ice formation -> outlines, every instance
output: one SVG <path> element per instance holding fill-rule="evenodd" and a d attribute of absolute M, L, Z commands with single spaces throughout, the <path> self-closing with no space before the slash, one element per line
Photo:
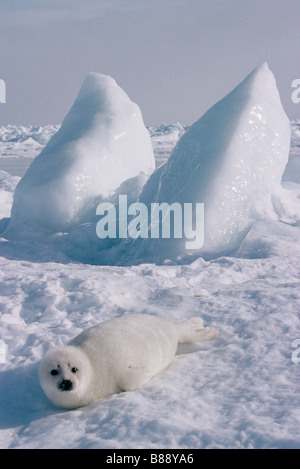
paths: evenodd
<path fill-rule="evenodd" d="M 282 175 L 288 160 L 290 141 L 290 123 L 283 109 L 273 73 L 269 70 L 268 65 L 264 63 L 247 76 L 238 86 L 206 112 L 181 138 L 171 154 L 169 160 L 151 175 L 141 193 L 140 200 L 148 206 L 152 203 L 205 203 L 205 219 L 204 226 L 205 238 L 201 253 L 204 257 L 212 257 L 230 252 L 238 247 L 254 222 L 265 218 L 273 219 L 277 217 L 272 204 L 272 196 L 280 186 Z M 145 259 L 162 260 L 187 254 L 184 243 L 177 239 L 137 239 L 134 248 L 135 255 Z"/>
<path fill-rule="evenodd" d="M 77 223 L 85 221 L 88 214 L 92 212 L 95 204 L 95 198 L 103 199 L 118 189 L 126 180 L 139 177 L 140 173 L 149 174 L 155 167 L 153 151 L 149 133 L 144 125 L 140 109 L 117 84 L 111 77 L 96 73 L 89 73 L 85 79 L 74 103 L 58 131 L 50 140 L 41 153 L 37 156 L 16 188 L 11 215 L 12 224 L 22 222 L 56 231 L 67 231 Z"/>

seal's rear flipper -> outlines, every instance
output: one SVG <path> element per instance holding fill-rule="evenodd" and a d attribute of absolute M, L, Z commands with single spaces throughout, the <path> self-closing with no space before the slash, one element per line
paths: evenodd
<path fill-rule="evenodd" d="M 184 322 L 178 321 L 172 321 L 176 326 L 178 330 L 178 343 L 193 343 L 211 340 L 218 335 L 218 330 L 214 327 L 204 327 L 202 318 L 198 317 L 194 317 Z"/>

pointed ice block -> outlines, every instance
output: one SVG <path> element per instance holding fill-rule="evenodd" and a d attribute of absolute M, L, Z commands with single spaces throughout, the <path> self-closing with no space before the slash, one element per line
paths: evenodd
<path fill-rule="evenodd" d="M 56 231 L 66 231 L 84 217 L 93 207 L 94 197 L 106 197 L 128 179 L 136 177 L 142 172 L 147 173 L 152 172 L 155 166 L 153 151 L 149 134 L 144 124 L 138 105 L 132 102 L 127 95 L 111 77 L 96 73 L 90 73 L 85 79 L 73 105 L 63 122 L 60 129 L 51 139 L 43 150 L 36 158 L 16 188 L 12 210 L 12 222 L 23 222 L 40 226 Z"/>
<path fill-rule="evenodd" d="M 199 253 L 207 257 L 211 257 L 232 251 L 238 246 L 254 222 L 259 219 L 277 218 L 272 206 L 272 194 L 280 184 L 288 158 L 290 142 L 290 124 L 282 105 L 273 74 L 265 63 L 253 71 L 243 82 L 205 113 L 181 138 L 167 162 L 151 175 L 142 192 L 139 200 L 149 206 L 153 202 L 182 203 L 204 203 L 205 217 L 204 244 Z M 146 239 L 139 240 L 135 247 L 139 247 L 137 255 L 142 258 L 162 260 L 166 258 L 186 254 L 185 244 L 177 240 L 166 240 Z"/>

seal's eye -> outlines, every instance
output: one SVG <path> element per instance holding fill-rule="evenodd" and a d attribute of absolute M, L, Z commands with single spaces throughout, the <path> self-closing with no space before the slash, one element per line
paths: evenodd
<path fill-rule="evenodd" d="M 54 369 L 53 370 L 52 369 L 50 373 L 53 377 L 54 376 L 58 374 L 58 371 Z"/>
<path fill-rule="evenodd" d="M 76 373 L 78 372 L 78 369 L 75 367 L 74 366 L 71 370 L 71 372 L 75 374 Z"/>

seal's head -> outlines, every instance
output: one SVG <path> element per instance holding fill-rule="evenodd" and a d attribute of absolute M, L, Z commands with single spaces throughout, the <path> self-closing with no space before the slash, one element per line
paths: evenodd
<path fill-rule="evenodd" d="M 40 365 L 39 372 L 40 384 L 48 398 L 57 406 L 70 409 L 86 405 L 90 402 L 89 398 L 92 381 L 92 368 L 89 359 L 81 349 L 75 346 L 67 346 L 65 347 L 57 347 L 46 354 Z"/>

